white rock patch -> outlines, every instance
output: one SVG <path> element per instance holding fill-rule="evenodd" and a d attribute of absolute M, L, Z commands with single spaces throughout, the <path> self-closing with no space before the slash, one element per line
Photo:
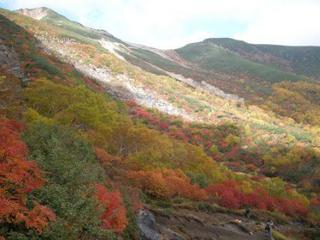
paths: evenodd
<path fill-rule="evenodd" d="M 37 8 L 35 9 L 21 9 L 16 12 L 18 12 L 26 16 L 28 16 L 32 18 L 37 20 L 41 20 L 43 18 L 47 16 L 48 12 L 46 8 Z"/>
<path fill-rule="evenodd" d="M 109 52 L 113 54 L 120 59 L 124 61 L 127 61 L 116 51 L 124 51 L 121 48 L 122 44 L 120 43 L 108 41 L 104 39 L 101 39 L 99 42 L 103 48 L 107 49 Z"/>

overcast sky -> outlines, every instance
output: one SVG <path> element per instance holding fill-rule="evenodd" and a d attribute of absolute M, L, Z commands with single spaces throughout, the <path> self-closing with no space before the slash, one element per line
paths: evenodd
<path fill-rule="evenodd" d="M 0 7 L 11 9 L 40 7 L 46 6 L 72 19 L 92 27 L 104 29 L 123 40 L 165 49 L 180 47 L 188 43 L 198 41 L 211 37 L 230 37 L 254 43 L 262 43 L 292 45 L 320 45 L 320 0 L 0 0 Z"/>

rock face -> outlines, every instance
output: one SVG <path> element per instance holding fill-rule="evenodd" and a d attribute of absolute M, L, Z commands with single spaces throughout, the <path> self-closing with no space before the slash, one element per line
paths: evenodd
<path fill-rule="evenodd" d="M 264 222 L 246 218 L 242 216 L 222 213 L 208 213 L 190 210 L 176 209 L 170 213 L 166 213 L 158 210 L 148 210 L 142 209 L 137 216 L 137 222 L 139 227 L 141 240 L 187 240 L 191 239 L 206 240 L 264 240 L 266 236 L 264 230 Z"/>
<path fill-rule="evenodd" d="M 5 69 L 10 73 L 14 75 L 21 80 L 22 84 L 27 84 L 29 80 L 25 75 L 21 69 L 18 56 L 14 49 L 7 46 L 3 44 L 3 42 L 0 37 L 0 67 Z"/>
<path fill-rule="evenodd" d="M 137 221 L 139 228 L 140 232 L 140 236 L 141 240 L 159 240 L 161 239 L 159 231 L 157 228 L 156 222 L 154 216 L 150 211 L 142 209 L 143 210 L 140 210 L 138 214 Z"/>
<path fill-rule="evenodd" d="M 17 12 L 26 16 L 28 16 L 32 18 L 37 20 L 41 20 L 42 18 L 46 17 L 48 13 L 48 9 L 43 7 L 39 8 L 31 9 L 21 9 L 17 10 Z"/>

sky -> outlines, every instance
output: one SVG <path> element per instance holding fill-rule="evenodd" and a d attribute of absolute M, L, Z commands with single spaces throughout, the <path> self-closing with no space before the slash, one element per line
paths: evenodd
<path fill-rule="evenodd" d="M 125 41 L 142 44 L 163 49 L 169 49 L 181 47 L 188 43 L 201 41 L 207 38 L 216 37 L 228 37 L 246 41 L 252 43 L 259 43 L 289 45 L 315 45 L 320 46 L 320 0 L 0 0 L 0 7 L 9 9 L 30 8 L 45 6 L 50 8 L 73 20 L 94 28 L 104 29 L 115 36 Z"/>

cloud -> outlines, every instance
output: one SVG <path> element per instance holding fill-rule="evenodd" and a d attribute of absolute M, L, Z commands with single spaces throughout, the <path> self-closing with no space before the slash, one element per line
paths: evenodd
<path fill-rule="evenodd" d="M 318 24 L 320 21 L 320 1 L 306 1 L 294 2 L 294 4 L 280 4 L 269 8 L 262 12 L 262 14 L 252 22 L 249 23 L 247 29 L 243 32 L 238 33 L 233 36 L 236 38 L 251 42 L 258 43 L 280 44 L 287 45 L 320 45 L 320 25 Z"/>
<path fill-rule="evenodd" d="M 320 21 L 320 1 L 314 0 L 222 0 L 105 0 L 0 0 L 0 2 L 12 9 L 18 8 L 47 6 L 75 20 L 92 27 L 105 29 L 116 36 L 124 40 L 162 48 L 176 48 L 188 43 L 201 40 L 210 37 L 235 37 L 251 42 L 299 45 L 320 44 Z M 217 28 L 217 22 L 222 26 Z"/>

